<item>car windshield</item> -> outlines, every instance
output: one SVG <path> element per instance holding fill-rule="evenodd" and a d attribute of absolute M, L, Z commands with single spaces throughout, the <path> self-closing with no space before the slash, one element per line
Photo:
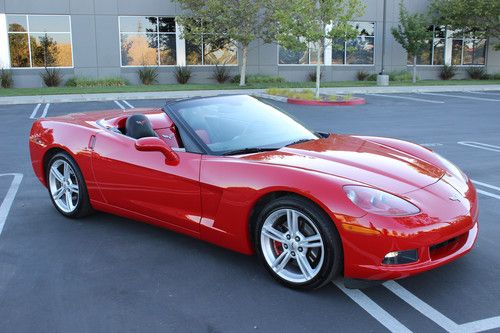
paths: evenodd
<path fill-rule="evenodd" d="M 278 149 L 291 144 L 316 139 L 317 136 L 287 115 L 269 105 L 249 96 L 240 95 L 238 96 L 223 96 L 203 99 L 189 100 L 173 103 L 169 107 L 192 131 L 207 146 L 211 153 L 218 155 L 224 155 L 239 154 Z"/>

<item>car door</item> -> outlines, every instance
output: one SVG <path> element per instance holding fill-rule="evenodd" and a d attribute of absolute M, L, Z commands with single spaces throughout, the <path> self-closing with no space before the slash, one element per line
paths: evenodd
<path fill-rule="evenodd" d="M 106 203 L 116 207 L 144 215 L 168 224 L 173 224 L 179 227 L 195 231 L 199 230 L 201 211 L 199 176 L 200 172 L 201 155 L 192 153 L 178 151 L 180 163 L 174 166 L 165 164 L 165 156 L 160 152 L 150 152 L 138 151 L 135 147 L 136 140 L 126 136 L 108 131 L 101 131 L 96 136 L 93 151 L 92 166 L 96 181 Z"/>

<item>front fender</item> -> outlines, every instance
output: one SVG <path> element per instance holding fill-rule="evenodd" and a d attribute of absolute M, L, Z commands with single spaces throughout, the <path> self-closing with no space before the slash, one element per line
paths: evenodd
<path fill-rule="evenodd" d="M 90 138 L 96 132 L 93 128 L 84 127 L 74 124 L 55 121 L 48 119 L 42 119 L 34 122 L 30 133 L 29 142 L 30 155 L 33 169 L 35 174 L 42 184 L 46 186 L 45 164 L 47 155 L 55 149 L 63 151 L 67 153 L 75 160 L 81 171 L 85 180 L 90 198 L 93 199 L 100 199 L 100 194 L 97 190 L 91 166 L 92 150 L 88 147 Z"/>
<path fill-rule="evenodd" d="M 357 207 L 348 199 L 343 190 L 343 185 L 347 184 L 346 180 L 326 174 L 292 167 L 252 162 L 235 158 L 231 159 L 226 157 L 203 156 L 200 179 L 202 199 L 202 219 L 200 229 L 200 237 L 205 240 L 233 250 L 249 254 L 253 253 L 248 230 L 248 226 L 253 208 L 262 197 L 274 192 L 290 192 L 304 197 L 314 202 L 328 214 L 340 232 L 344 223 L 352 222 L 367 213 Z M 353 184 L 352 180 L 347 182 Z"/>

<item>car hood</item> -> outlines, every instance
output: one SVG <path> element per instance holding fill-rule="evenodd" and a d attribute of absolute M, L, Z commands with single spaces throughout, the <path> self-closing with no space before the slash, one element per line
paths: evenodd
<path fill-rule="evenodd" d="M 349 135 L 330 135 L 329 137 L 282 148 L 276 151 L 242 156 L 240 158 L 256 162 L 286 166 L 324 173 L 350 180 L 356 183 L 362 183 L 397 194 L 402 194 L 422 188 L 437 182 L 446 172 L 442 169 L 417 157 L 390 147 Z"/>

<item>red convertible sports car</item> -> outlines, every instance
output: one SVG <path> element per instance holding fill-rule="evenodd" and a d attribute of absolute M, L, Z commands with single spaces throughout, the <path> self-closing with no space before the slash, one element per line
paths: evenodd
<path fill-rule="evenodd" d="M 167 102 L 163 109 L 140 109 L 72 114 L 65 116 L 37 120 L 33 125 L 30 136 L 30 153 L 35 174 L 46 188 L 56 209 L 67 217 L 78 218 L 98 210 L 153 224 L 192 236 L 246 254 L 256 253 L 272 276 L 289 287 L 307 289 L 318 288 L 340 274 L 353 284 L 368 280 L 383 280 L 403 278 L 447 263 L 471 251 L 478 233 L 478 213 L 476 192 L 469 178 L 450 162 L 424 147 L 396 139 L 312 132 L 276 108 L 250 96 L 219 96 Z"/>

